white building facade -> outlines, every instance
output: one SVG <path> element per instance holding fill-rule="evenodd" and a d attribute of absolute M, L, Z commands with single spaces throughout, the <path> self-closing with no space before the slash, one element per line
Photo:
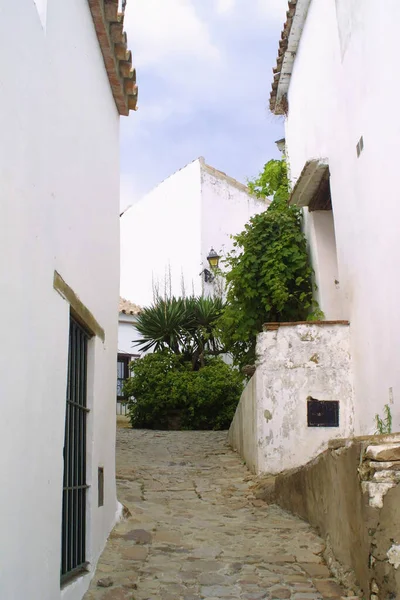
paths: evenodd
<path fill-rule="evenodd" d="M 130 370 L 129 366 L 132 361 L 140 357 L 144 353 L 134 344 L 141 337 L 135 326 L 140 307 L 123 298 L 120 298 L 119 306 L 118 327 L 118 345 L 117 368 L 117 386 L 116 390 L 117 410 L 117 414 L 126 414 L 126 410 L 125 397 L 123 387 L 124 383 L 130 376 Z"/>
<path fill-rule="evenodd" d="M 396 0 L 377 2 L 373 0 L 295 0 L 289 4 L 288 18 L 284 27 L 270 101 L 271 111 L 286 117 L 286 148 L 293 186 L 291 202 L 304 207 L 305 225 L 318 286 L 318 299 L 326 319 L 347 319 L 350 323 L 350 350 L 352 361 L 355 407 L 354 431 L 357 435 L 376 431 L 375 414 L 382 415 L 384 405 L 389 404 L 392 413 L 394 431 L 400 428 L 400 315 L 398 300 L 400 295 L 399 264 L 400 204 L 397 197 L 397 176 L 399 155 L 400 117 L 389 98 L 397 98 L 397 28 L 400 6 Z"/>
<path fill-rule="evenodd" d="M 76 600 L 83 597 L 117 514 L 115 483 L 115 388 L 119 271 L 119 117 L 136 106 L 136 86 L 117 1 L 89 0 L 22 0 L 18 2 L 0 1 L 0 199 L 2 215 L 0 221 L 0 285 L 3 315 L 2 342 L 0 352 L 1 440 L 0 597 L 9 600 Z M 116 56 L 116 43 L 120 58 L 125 48 L 124 62 Z"/>
<path fill-rule="evenodd" d="M 121 218 L 121 296 L 132 298 L 142 306 L 149 306 L 153 301 L 153 292 L 157 291 L 162 296 L 171 294 L 180 297 L 184 290 L 187 295 L 209 295 L 219 292 L 217 280 L 212 283 L 205 281 L 203 270 L 209 268 L 207 257 L 212 248 L 223 257 L 232 249 L 231 235 L 239 234 L 252 216 L 266 210 L 268 203 L 251 195 L 247 187 L 206 164 L 203 158 L 199 158 L 166 179 L 140 201 L 126 210 Z"/>

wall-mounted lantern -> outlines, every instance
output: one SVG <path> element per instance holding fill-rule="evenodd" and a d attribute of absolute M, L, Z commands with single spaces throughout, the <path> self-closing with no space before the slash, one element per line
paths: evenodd
<path fill-rule="evenodd" d="M 220 256 L 212 247 L 207 257 L 210 267 L 213 271 L 218 268 L 219 264 Z M 215 278 L 215 275 L 209 270 L 205 268 L 202 272 L 201 274 L 205 273 L 204 274 L 204 281 L 207 283 L 212 283 Z"/>
<path fill-rule="evenodd" d="M 283 138 L 276 141 L 275 142 L 276 146 L 277 146 L 279 151 L 284 154 L 285 153 L 285 149 L 286 143 L 285 138 Z"/>

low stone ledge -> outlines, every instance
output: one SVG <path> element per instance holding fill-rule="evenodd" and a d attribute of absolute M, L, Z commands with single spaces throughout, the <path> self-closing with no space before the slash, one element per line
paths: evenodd
<path fill-rule="evenodd" d="M 376 435 L 374 434 L 363 436 L 357 436 L 346 438 L 342 438 L 334 439 L 330 440 L 328 445 L 329 449 L 337 449 L 343 447 L 347 447 L 351 444 L 357 442 L 367 442 L 369 446 L 374 445 L 378 445 L 384 443 L 400 443 L 400 433 L 396 433 L 390 434 L 380 434 Z"/>
<path fill-rule="evenodd" d="M 318 321 L 307 321 L 285 322 L 271 322 L 263 324 L 263 331 L 271 331 L 276 330 L 281 327 L 289 327 L 305 325 L 312 326 L 327 326 L 340 325 L 349 326 L 350 322 L 346 320 L 332 320 L 330 321 L 326 320 L 322 321 L 320 320 Z"/>
<path fill-rule="evenodd" d="M 366 450 L 365 457 L 379 462 L 396 461 L 400 461 L 400 443 L 392 443 L 388 442 L 384 444 L 369 445 Z"/>

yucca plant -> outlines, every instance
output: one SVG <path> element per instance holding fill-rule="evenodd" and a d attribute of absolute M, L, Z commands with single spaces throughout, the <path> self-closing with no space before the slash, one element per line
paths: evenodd
<path fill-rule="evenodd" d="M 206 354 L 216 355 L 224 352 L 220 342 L 216 324 L 224 308 L 224 304 L 220 298 L 207 298 L 199 297 L 177 298 L 173 297 L 166 299 L 159 299 L 151 306 L 144 309 L 137 318 L 136 328 L 143 337 L 135 343 L 144 351 L 150 350 L 159 351 L 167 348 L 176 354 L 182 355 L 184 359 L 192 362 L 192 368 L 196 370 L 205 364 L 205 358 Z"/>
<path fill-rule="evenodd" d="M 177 354 L 181 353 L 182 346 L 184 345 L 184 329 L 190 326 L 190 312 L 184 299 L 171 297 L 170 299 L 160 299 L 154 304 L 149 307 L 144 308 L 137 318 L 135 326 L 142 337 L 137 343 L 143 351 L 153 350 L 157 351 L 168 348 Z"/>

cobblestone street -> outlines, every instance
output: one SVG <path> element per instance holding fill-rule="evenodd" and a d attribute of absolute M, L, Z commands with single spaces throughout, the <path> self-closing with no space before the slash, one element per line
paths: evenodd
<path fill-rule="evenodd" d="M 330 576 L 321 556 L 325 544 L 306 523 L 274 506 L 270 506 L 255 498 L 251 490 L 254 479 L 238 456 L 227 445 L 226 432 L 164 432 L 138 431 L 118 428 L 117 433 L 117 461 L 118 499 L 131 511 L 131 516 L 115 528 L 103 553 L 86 600 L 162 600 L 233 599 L 254 600 L 269 599 L 312 600 L 339 599 L 346 594 Z"/>

